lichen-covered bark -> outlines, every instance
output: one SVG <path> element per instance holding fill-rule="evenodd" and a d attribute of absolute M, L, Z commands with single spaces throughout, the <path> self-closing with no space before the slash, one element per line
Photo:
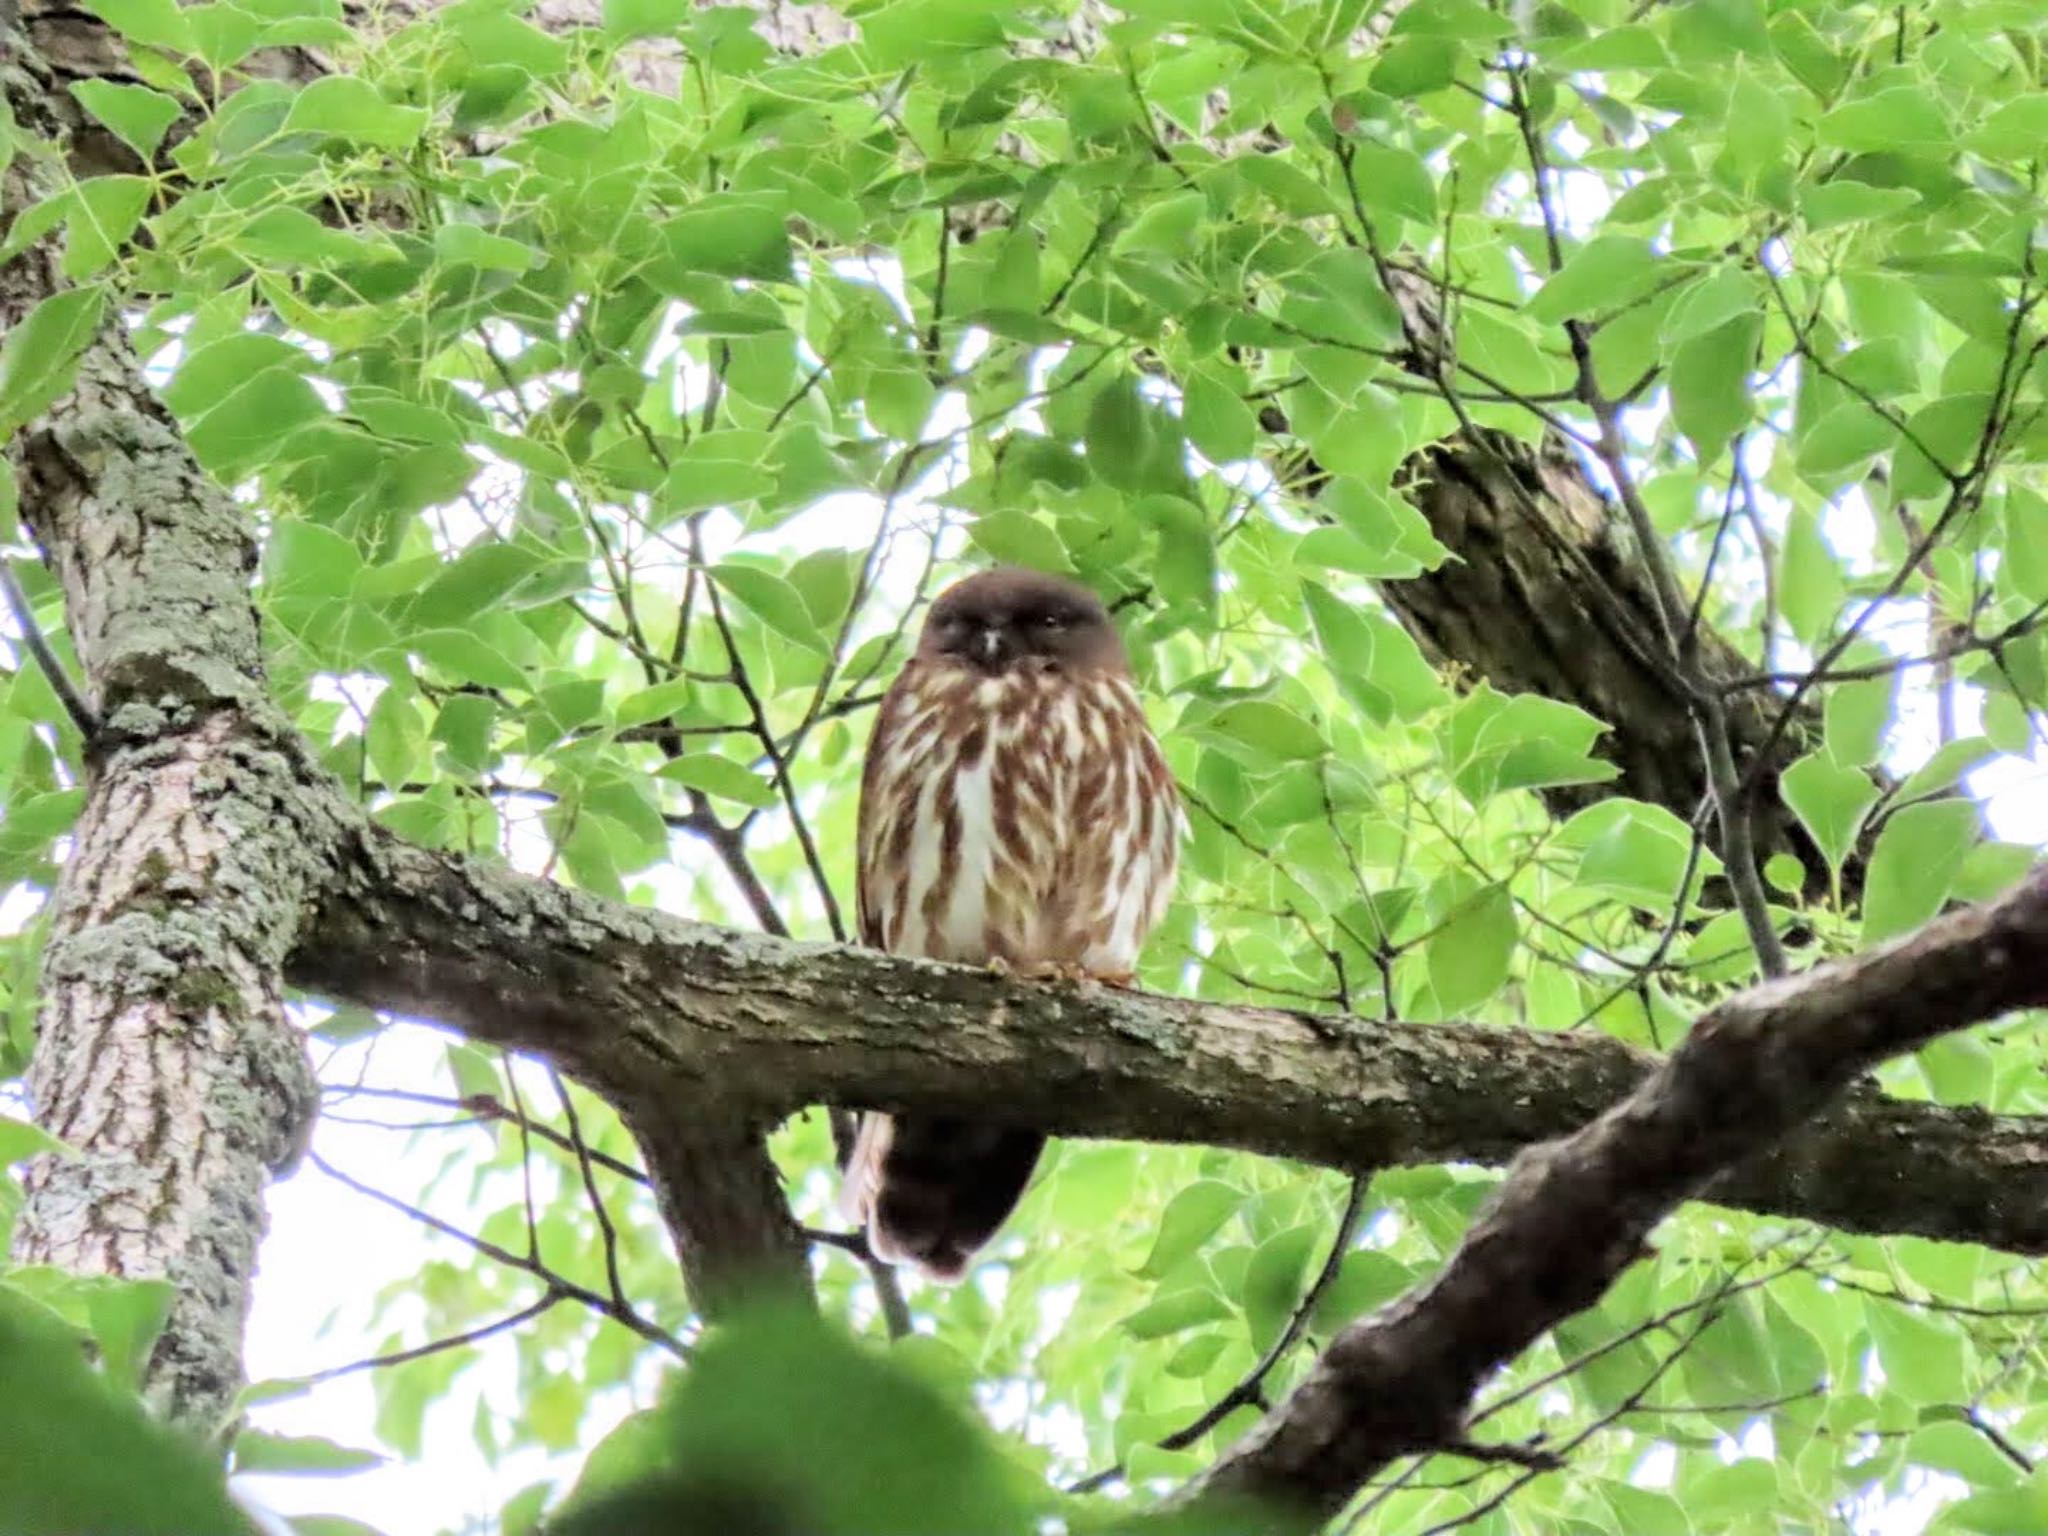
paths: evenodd
<path fill-rule="evenodd" d="M 27 1085 L 43 1125 L 83 1154 L 75 1160 L 44 1159 L 32 1168 L 15 1256 L 82 1274 L 168 1278 L 178 1294 L 148 1374 L 150 1397 L 166 1415 L 203 1430 L 217 1425 L 241 1383 L 241 1341 L 268 1176 L 291 1160 L 310 1124 L 317 1094 L 301 1043 L 282 1011 L 278 958 L 297 917 L 270 898 L 306 889 L 307 863 L 289 824 L 272 810 L 276 759 L 235 740 L 236 716 L 212 712 L 193 725 L 119 747 L 99 769 L 53 904 L 53 931 L 44 959 L 40 1034 Z"/>
<path fill-rule="evenodd" d="M 440 1019 L 479 1038 L 548 1055 L 604 1094 L 642 1127 L 694 1096 L 766 1121 L 818 1099 L 898 1111 L 991 1114 L 1063 1134 L 1219 1144 L 1342 1167 L 1459 1161 L 1502 1163 L 1528 1144 L 1571 1132 L 1629 1093 L 1657 1062 L 1609 1038 L 1461 1025 L 1414 1026 L 1205 1004 L 1128 991 L 1024 987 L 974 970 L 748 935 L 611 904 L 507 871 L 379 838 L 328 901 L 291 962 L 292 979 L 317 992 Z M 1706 1191 L 1716 1200 L 1868 1232 L 1905 1232 L 2048 1252 L 2048 1126 L 1892 1100 L 1867 1090 Z"/>
<path fill-rule="evenodd" d="M 220 1423 L 241 1381 L 240 1343 L 267 1178 L 303 1139 L 316 1096 L 301 1042 L 282 1011 L 280 968 L 317 875 L 321 820 L 291 733 L 263 700 L 259 640 L 245 585 L 254 549 L 231 502 L 200 473 L 162 408 L 148 395 L 124 335 L 111 327 L 85 351 L 75 388 L 8 446 L 23 513 L 63 586 L 88 698 L 103 726 L 89 746 L 85 803 L 54 903 L 43 969 L 43 1012 L 28 1084 L 39 1119 L 80 1153 L 33 1166 L 16 1241 L 17 1258 L 89 1273 L 170 1279 L 177 1298 L 147 1374 L 148 1393 L 168 1414 L 204 1430 Z M 53 242 L 41 241 L 0 271 L 0 332 L 61 286 Z M 54 128 L 45 81 L 31 59 L 12 46 L 0 60 L 0 85 L 16 122 L 46 134 Z M 0 181 L 0 226 L 38 194 L 41 164 L 23 154 Z"/>
<path fill-rule="evenodd" d="M 1563 1319 L 1594 1302 L 1643 1251 L 1656 1222 L 1713 1175 L 1796 1128 L 1876 1062 L 2008 1009 L 2048 1004 L 2048 871 L 1993 904 L 1942 919 L 1902 942 L 1741 993 L 1708 1013 L 1669 1060 L 1622 1102 L 1574 1135 L 1528 1151 L 1434 1278 L 1336 1336 L 1300 1387 L 1217 1463 L 1199 1484 L 1198 1499 L 1266 1509 L 1266 1518 L 1236 1523 L 1246 1534 L 1320 1529 L 1368 1478 L 1399 1456 L 1457 1442 L 1468 1403 L 1486 1377 Z"/>

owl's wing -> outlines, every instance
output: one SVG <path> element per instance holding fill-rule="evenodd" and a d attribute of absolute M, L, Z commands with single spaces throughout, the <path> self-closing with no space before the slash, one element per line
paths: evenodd
<path fill-rule="evenodd" d="M 890 815 L 881 786 L 884 768 L 897 748 L 914 701 L 913 660 L 883 697 L 865 756 L 857 818 L 856 847 L 856 910 L 859 942 L 871 947 L 886 948 L 885 902 L 890 883 L 883 878 L 882 840 L 890 834 Z"/>

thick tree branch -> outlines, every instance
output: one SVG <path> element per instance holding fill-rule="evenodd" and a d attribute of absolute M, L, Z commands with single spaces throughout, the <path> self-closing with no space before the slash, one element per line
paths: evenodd
<path fill-rule="evenodd" d="M 1484 1380 L 1562 1319 L 1591 1304 L 1641 1254 L 1656 1223 L 1710 1178 L 1798 1128 L 1864 1071 L 1886 1058 L 2014 1008 L 2048 1004 L 2048 871 L 2042 871 L 1997 903 L 1951 915 L 1892 945 L 1748 990 L 1708 1012 L 1669 1060 L 1622 1102 L 1572 1136 L 1522 1154 L 1497 1196 L 1435 1278 L 1337 1336 L 1302 1387 L 1204 1476 L 1195 1499 L 1264 1508 L 1272 1531 L 1307 1530 L 1338 1512 L 1364 1482 L 1398 1456 L 1460 1442 L 1468 1404 Z"/>
<path fill-rule="evenodd" d="M 1543 1034 L 1474 1025 L 1413 1026 L 1191 1002 L 1099 988 L 1043 987 L 848 947 L 790 943 L 629 908 L 373 833 L 345 881 L 328 899 L 289 966 L 293 981 L 320 993 L 430 1019 L 555 1060 L 608 1098 L 643 1137 L 690 1123 L 689 1102 L 704 1095 L 766 1121 L 816 1100 L 904 1111 L 997 1114 L 1062 1134 L 1211 1143 L 1342 1167 L 1463 1161 L 1502 1164 L 1528 1144 L 1570 1133 L 1631 1092 L 1657 1063 L 1606 1036 Z M 1898 1101 L 1863 1089 L 1807 1129 L 1706 1186 L 1711 1199 L 1867 1233 L 1900 1232 L 2048 1252 L 2048 1123 Z"/>

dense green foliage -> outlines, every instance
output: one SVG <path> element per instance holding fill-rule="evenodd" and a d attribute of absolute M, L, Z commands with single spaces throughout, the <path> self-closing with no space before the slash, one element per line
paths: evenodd
<path fill-rule="evenodd" d="M 249 503 L 275 695 L 383 823 L 421 842 L 499 854 L 602 894 L 827 938 L 850 910 L 851 834 L 867 712 L 937 583 L 991 556 L 1077 573 L 1113 599 L 1190 810 L 1184 880 L 1141 980 L 1206 997 L 1673 1042 L 1705 1003 L 1758 974 L 1746 930 L 1682 815 L 1616 796 L 1560 821 L 1537 791 L 1605 781 L 1601 720 L 1434 669 L 1373 593 L 1447 555 L 1401 492 L 1417 451 L 1467 425 L 1598 439 L 1596 404 L 1620 402 L 1600 479 L 1630 483 L 1688 594 L 1761 671 L 1848 670 L 1784 796 L 1825 850 L 1870 852 L 1863 895 L 1810 903 L 1782 858 L 1765 876 L 1798 965 L 2008 884 L 2048 833 L 2013 795 L 2003 844 L 1948 789 L 1969 769 L 2028 772 L 2048 702 L 2048 428 L 2038 265 L 2048 14 L 2033 0 L 1414 1 L 1378 37 L 1368 0 L 1131 0 L 1064 48 L 1067 20 L 1010 0 L 907 0 L 855 6 L 855 40 L 791 58 L 760 40 L 750 8 L 607 0 L 601 29 L 547 32 L 496 0 L 459 0 L 375 40 L 317 0 L 95 0 L 150 82 L 80 86 L 83 108 L 147 159 L 185 112 L 202 120 L 154 169 L 72 183 L 8 234 L 9 253 L 61 224 L 71 281 L 0 348 L 0 431 L 33 417 L 100 315 L 124 312 L 197 456 Z M 1368 1494 L 1372 1533 L 1820 1530 L 1944 1472 L 1937 1529 L 1997 1533 L 2048 1527 L 2048 1483 L 2026 1469 L 2048 1435 L 2033 1266 L 1978 1248 L 1860 1239 L 1693 1206 L 1608 1298 L 1519 1363 L 1487 1398 L 1484 1439 L 1550 1438 L 1563 1474 L 1431 1457 Z M 1187 1449 L 1159 1450 L 1280 1340 L 1338 1231 L 1344 1177 L 1195 1147 L 1060 1146 L 976 1284 L 909 1295 L 920 1333 L 891 1352 L 961 1402 L 976 1392 L 1030 1483 L 1119 1464 L 1140 1496 L 1194 1472 L 1257 1414 L 1244 1406 Z M 395 1193 L 616 1303 L 613 1317 L 567 1301 L 492 1339 L 378 1370 L 378 1437 L 401 1457 L 484 1352 L 512 1362 L 518 1400 L 479 1401 L 476 1454 L 588 1448 L 668 1358 L 617 1314 L 686 1336 L 695 1325 L 647 1192 L 574 1146 L 631 1162 L 632 1143 L 588 1098 L 565 1144 L 523 1132 L 518 1114 L 569 1131 L 545 1077 L 451 1043 L 437 1084 L 379 1071 L 374 1020 L 344 1012 L 321 1023 L 331 1107 L 369 1114 L 392 1088 L 485 1108 L 485 1130 L 418 1132 Z M 1280 1393 L 1336 1325 L 1407 1288 L 1453 1245 L 1495 1176 L 1465 1167 L 1379 1171 L 1338 1268 L 1265 1388 Z M 0 880 L 46 888 L 78 798 L 76 743 L 42 677 L 23 664 L 0 711 Z M 473 1330 L 534 1302 L 545 1281 L 436 1237 L 345 1359 Z M 2015 1114 L 2048 1109 L 2030 1037 L 2014 1026 L 1947 1042 L 1886 1074 L 1892 1091 Z M 257 79 L 210 109 L 188 85 L 288 41 L 332 48 L 355 69 L 303 88 Z M 775 1141 L 801 1218 L 831 1226 L 828 1126 L 813 1113 Z M 47 1275 L 0 1284 L 131 1345 L 138 1312 Z M 825 1311 L 881 1339 L 871 1275 L 843 1251 L 818 1249 Z M 33 923 L 13 943 L 3 1071 L 19 1073 L 31 1042 Z M 1389 285 L 1433 293 L 1448 362 L 1429 366 Z M 336 1464 L 331 1448 L 252 1438 L 254 1462 Z M 639 1420 L 598 1453 L 614 1478 L 651 1455 Z M 503 1516 L 523 1530 L 553 1493 L 537 1486 Z M 849 1397 L 885 1426 L 894 1386 Z M 652 49 L 665 89 L 623 83 Z"/>

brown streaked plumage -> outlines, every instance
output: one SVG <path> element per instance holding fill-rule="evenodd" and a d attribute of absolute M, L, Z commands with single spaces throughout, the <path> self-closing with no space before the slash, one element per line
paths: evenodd
<path fill-rule="evenodd" d="M 962 580 L 935 600 L 914 655 L 883 700 L 864 767 L 858 837 L 858 907 L 862 942 L 900 954 L 1123 982 L 1170 899 L 1180 830 L 1177 792 L 1133 687 L 1120 638 L 1100 600 L 1073 582 L 1020 568 L 999 568 Z M 1020 1199 L 1042 1149 L 1044 1136 L 1027 1128 L 953 1118 L 866 1115 L 845 1173 L 840 1201 L 849 1218 L 865 1224 L 871 1249 L 888 1261 L 910 1261 L 937 1278 L 957 1279 Z"/>

